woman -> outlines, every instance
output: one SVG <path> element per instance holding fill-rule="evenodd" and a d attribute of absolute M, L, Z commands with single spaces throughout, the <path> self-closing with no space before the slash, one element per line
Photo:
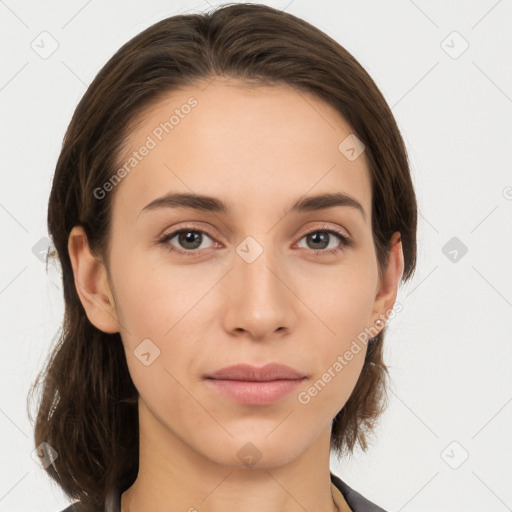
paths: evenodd
<path fill-rule="evenodd" d="M 417 208 L 405 147 L 392 113 L 376 85 L 357 61 L 335 41 L 305 21 L 267 6 L 252 4 L 225 5 L 211 13 L 175 16 L 154 24 L 121 47 L 94 79 L 73 114 L 56 167 L 49 204 L 48 226 L 62 269 L 65 312 L 61 336 L 41 377 L 43 388 L 35 425 L 35 444 L 39 447 L 46 471 L 76 503 L 65 509 L 70 511 L 257 510 L 383 511 L 329 471 L 329 454 L 351 454 L 358 443 L 365 451 L 373 429 L 386 404 L 386 368 L 382 356 L 386 322 L 393 311 L 399 282 L 408 280 L 415 270 Z"/>

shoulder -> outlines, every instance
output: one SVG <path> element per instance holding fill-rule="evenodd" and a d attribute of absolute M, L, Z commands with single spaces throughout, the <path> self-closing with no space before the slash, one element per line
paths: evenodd
<path fill-rule="evenodd" d="M 386 511 L 366 498 L 346 484 L 345 482 L 331 472 L 331 480 L 343 495 L 347 503 L 353 512 L 386 512 Z"/>

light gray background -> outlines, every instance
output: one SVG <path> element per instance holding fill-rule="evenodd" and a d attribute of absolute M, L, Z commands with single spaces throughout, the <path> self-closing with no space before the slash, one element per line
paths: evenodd
<path fill-rule="evenodd" d="M 391 106 L 406 143 L 419 202 L 418 267 L 414 280 L 400 290 L 398 300 L 404 309 L 390 322 L 385 352 L 392 379 L 389 408 L 383 416 L 372 448 L 339 465 L 333 457 L 331 469 L 357 490 L 391 512 L 448 511 L 482 512 L 512 510 L 511 371 L 512 339 L 509 329 L 512 319 L 511 231 L 512 211 L 512 7 L 510 0 L 459 2 L 397 0 L 391 1 L 283 1 L 264 2 L 304 18 L 343 44 L 370 73 Z M 63 136 L 75 106 L 97 72 L 123 43 L 156 21 L 175 14 L 205 10 L 220 3 L 176 1 L 0 1 L 0 108 L 1 180 L 0 195 L 1 259 L 0 274 L 1 356 L 0 450 L 0 511 L 59 511 L 69 502 L 32 458 L 32 429 L 26 414 L 25 399 L 30 385 L 52 345 L 62 317 L 63 307 L 58 271 L 51 269 L 47 275 L 44 264 L 32 251 L 46 235 L 46 209 L 51 180 Z M 43 59 L 30 45 L 51 48 L 51 41 L 45 31 L 59 43 L 55 53 Z"/>

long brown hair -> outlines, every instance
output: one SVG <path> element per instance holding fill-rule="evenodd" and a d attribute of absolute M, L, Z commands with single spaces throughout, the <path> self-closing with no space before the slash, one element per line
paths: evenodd
<path fill-rule="evenodd" d="M 108 248 L 113 193 L 98 201 L 93 191 L 105 184 L 118 168 L 120 151 L 135 119 L 169 92 L 220 76 L 232 78 L 254 85 L 291 85 L 297 90 L 312 93 L 339 111 L 365 146 L 372 182 L 372 231 L 380 276 L 385 268 L 392 234 L 400 231 L 404 257 L 403 282 L 412 276 L 416 263 L 416 239 L 417 207 L 405 146 L 391 111 L 373 80 L 349 52 L 317 28 L 290 14 L 260 4 L 226 4 L 209 13 L 180 15 L 167 18 L 151 26 L 123 45 L 98 73 L 79 102 L 66 132 L 56 166 L 48 207 L 48 228 L 55 250 L 49 257 L 57 256 L 61 266 L 65 312 L 58 342 L 49 355 L 45 367 L 34 383 L 29 395 L 42 383 L 42 389 L 34 429 L 35 446 L 46 442 L 59 456 L 45 469 L 69 497 L 80 501 L 82 511 L 103 510 L 107 497 L 131 487 L 138 473 L 139 437 L 137 391 L 130 376 L 120 335 L 104 333 L 91 324 L 77 295 L 67 244 L 71 229 L 77 224 L 84 227 L 91 250 L 105 262 Z M 377 420 L 387 404 L 386 385 L 388 370 L 383 360 L 384 327 L 368 346 L 365 362 L 353 393 L 335 418 L 332 427 L 331 448 L 339 455 L 352 452 L 357 442 L 365 451 Z"/>

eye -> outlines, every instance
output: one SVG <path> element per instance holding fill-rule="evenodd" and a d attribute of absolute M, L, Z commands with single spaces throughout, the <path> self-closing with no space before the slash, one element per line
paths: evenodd
<path fill-rule="evenodd" d="M 309 243 L 313 245 L 313 250 L 316 256 L 328 254 L 336 254 L 344 249 L 342 248 L 352 246 L 352 241 L 348 236 L 341 232 L 332 228 L 328 228 L 320 227 L 304 235 L 301 239 L 306 239 L 306 243 Z M 333 238 L 333 234 L 339 241 L 334 240 L 334 245 L 329 246 Z"/>
<path fill-rule="evenodd" d="M 205 236 L 211 240 L 214 238 L 203 230 L 189 225 L 164 236 L 157 241 L 171 252 L 188 257 L 200 256 L 203 249 L 207 249 L 213 247 L 213 245 L 202 247 Z M 352 239 L 347 235 L 331 227 L 320 226 L 302 236 L 300 240 L 306 239 L 307 243 L 312 244 L 313 248 L 307 248 L 314 252 L 316 256 L 332 254 L 336 254 L 343 250 L 344 247 L 351 247 L 353 244 Z M 338 239 L 337 243 L 330 247 L 333 236 Z"/>
<path fill-rule="evenodd" d="M 163 236 L 159 241 L 159 243 L 163 244 L 169 251 L 177 253 L 181 255 L 190 256 L 195 256 L 199 254 L 196 252 L 210 247 L 201 247 L 201 246 L 205 236 L 211 239 L 210 235 L 204 231 L 190 227 L 177 230 L 169 234 Z M 182 247 L 177 247 L 171 244 L 173 239 L 176 239 L 176 243 Z"/>

